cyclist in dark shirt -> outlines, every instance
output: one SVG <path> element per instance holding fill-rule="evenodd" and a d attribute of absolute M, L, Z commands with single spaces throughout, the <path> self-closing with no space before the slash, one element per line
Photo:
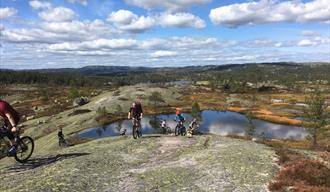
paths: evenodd
<path fill-rule="evenodd" d="M 131 118 L 141 119 L 143 115 L 143 112 L 141 104 L 137 104 L 135 101 L 130 108 L 129 113 L 128 117 L 129 116 Z"/>
<path fill-rule="evenodd" d="M 67 146 L 67 142 L 64 137 L 64 135 L 62 129 L 63 128 L 59 128 L 58 133 L 59 146 Z"/>
<path fill-rule="evenodd" d="M 17 127 L 17 125 L 20 119 L 19 113 L 8 103 L 5 101 L 0 99 L 0 116 L 3 118 L 4 122 L 3 130 L 5 134 L 9 139 L 10 140 L 11 148 L 9 149 L 9 153 L 10 155 L 14 155 L 16 152 L 16 143 L 15 138 L 17 137 L 19 130 Z"/>
<path fill-rule="evenodd" d="M 141 120 L 143 116 L 143 112 L 142 105 L 140 99 L 138 99 L 138 100 L 134 102 L 130 108 L 129 112 L 128 113 L 128 119 L 132 119 L 133 124 L 134 126 L 134 119 L 137 120 L 138 126 L 141 127 Z"/>

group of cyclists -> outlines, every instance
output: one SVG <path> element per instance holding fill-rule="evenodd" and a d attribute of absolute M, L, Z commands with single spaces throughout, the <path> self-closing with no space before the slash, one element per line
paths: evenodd
<path fill-rule="evenodd" d="M 140 97 L 137 97 L 137 101 L 133 102 L 129 110 L 128 115 L 128 119 L 131 119 L 132 121 L 133 127 L 136 126 L 140 128 L 141 128 L 141 120 L 143 116 L 143 111 Z M 184 124 L 186 120 L 183 114 L 182 113 L 182 109 L 180 108 L 176 108 L 176 112 L 175 121 L 179 122 L 178 123 L 177 128 L 184 128 Z M 198 127 L 197 124 L 197 120 L 195 117 L 190 124 L 188 128 L 187 134 L 190 138 L 192 135 L 194 130 Z M 161 127 L 164 134 L 168 132 L 168 128 L 166 120 L 163 120 L 161 123 Z"/>
<path fill-rule="evenodd" d="M 9 148 L 8 153 L 10 156 L 14 156 L 17 150 L 17 145 L 16 141 L 19 136 L 19 129 L 18 124 L 20 120 L 20 115 L 9 103 L 5 101 L 0 99 L 0 115 L 3 120 L 3 126 L 0 130 L 2 134 L 6 136 L 9 139 L 11 148 Z M 133 102 L 129 110 L 128 115 L 128 119 L 131 119 L 133 126 L 137 126 L 137 127 L 141 128 L 141 120 L 143 117 L 143 111 L 140 97 L 137 97 L 136 101 Z M 177 108 L 176 111 L 176 115 L 175 120 L 178 121 L 178 125 L 183 125 L 186 120 L 182 113 L 181 114 L 181 109 Z M 197 125 L 196 119 L 192 119 L 194 120 L 189 124 L 188 134 L 192 135 L 192 132 Z M 58 133 L 59 142 L 60 146 L 65 140 L 61 127 Z M 165 119 L 161 124 L 162 129 L 164 130 L 168 127 Z"/>

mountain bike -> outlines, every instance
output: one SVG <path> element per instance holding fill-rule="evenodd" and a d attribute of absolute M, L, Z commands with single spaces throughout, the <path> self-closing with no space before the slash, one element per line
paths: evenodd
<path fill-rule="evenodd" d="M 166 126 L 164 127 L 162 127 L 162 134 L 168 134 L 172 133 L 172 131 L 170 127 Z"/>
<path fill-rule="evenodd" d="M 67 141 L 66 141 L 64 137 L 58 137 L 59 141 L 59 146 L 61 147 L 65 147 L 69 146 Z"/>
<path fill-rule="evenodd" d="M 14 155 L 15 160 L 21 163 L 23 163 L 27 161 L 31 156 L 34 150 L 34 141 L 31 137 L 27 136 L 22 136 L 24 137 L 17 136 L 16 139 L 17 150 L 15 154 Z M 10 145 L 9 141 L 5 139 L 6 135 L 9 130 L 3 127 L 4 128 L 0 128 L 0 153 L 5 155 L 6 156 L 10 156 L 9 152 L 8 151 L 11 146 Z"/>
<path fill-rule="evenodd" d="M 141 125 L 140 121 L 142 120 L 135 118 L 133 118 L 133 132 L 132 130 L 133 134 L 133 138 L 136 139 L 140 137 L 142 137 Z"/>
<path fill-rule="evenodd" d="M 180 136 L 185 136 L 186 134 L 186 129 L 184 125 L 184 122 L 183 121 L 179 121 L 175 128 L 175 136 L 182 135 Z"/>

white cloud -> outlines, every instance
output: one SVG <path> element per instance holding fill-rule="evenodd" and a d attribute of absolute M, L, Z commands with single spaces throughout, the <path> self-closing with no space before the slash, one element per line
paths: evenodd
<path fill-rule="evenodd" d="M 309 2 L 304 3 L 300 1 L 283 1 L 285 2 L 277 1 L 262 0 L 258 2 L 250 2 L 230 5 L 217 8 L 211 10 L 209 16 L 212 22 L 217 25 L 224 25 L 230 27 L 237 27 L 243 25 L 251 25 L 267 23 L 282 22 L 328 22 L 330 19 L 330 8 L 328 0 L 316 0 Z"/>
<path fill-rule="evenodd" d="M 65 33 L 78 34 L 82 35 L 83 34 L 92 36 L 98 34 L 107 34 L 112 33 L 112 30 L 106 26 L 104 22 L 101 20 L 95 20 L 91 21 L 80 21 L 60 22 L 46 22 L 41 25 L 42 28 L 46 31 L 57 33 Z"/>
<path fill-rule="evenodd" d="M 79 3 L 85 6 L 89 5 L 88 4 L 87 0 L 68 0 L 68 2 L 73 3 Z"/>
<path fill-rule="evenodd" d="M 298 46 L 312 46 L 317 45 L 317 43 L 309 39 L 306 39 L 302 40 L 298 42 Z"/>
<path fill-rule="evenodd" d="M 180 10 L 188 8 L 192 6 L 206 4 L 211 2 L 211 0 L 124 0 L 126 3 L 140 7 L 147 9 L 156 9 L 161 8 L 159 9 L 174 10 Z"/>
<path fill-rule="evenodd" d="M 4 30 L 5 30 L 5 28 L 3 24 L 0 24 L 0 32 Z"/>
<path fill-rule="evenodd" d="M 136 33 L 143 32 L 155 26 L 156 22 L 154 18 L 152 17 L 146 16 L 138 16 L 130 11 L 126 10 L 120 10 L 116 12 L 112 12 L 108 17 L 107 21 L 111 22 L 119 29 L 125 31 Z"/>
<path fill-rule="evenodd" d="M 32 0 L 34 1 L 29 1 L 29 5 L 34 9 L 49 9 L 53 6 L 48 2 L 45 2 L 36 0 Z"/>
<path fill-rule="evenodd" d="M 49 46 L 49 49 L 53 51 L 88 51 L 95 50 L 93 51 L 108 49 L 130 49 L 137 45 L 137 41 L 133 39 L 96 39 L 98 40 L 89 41 L 78 43 L 72 43 L 64 42 L 66 43 L 53 44 Z"/>
<path fill-rule="evenodd" d="M 6 7 L 4 8 L 0 8 L 0 19 L 4 19 L 12 16 L 16 14 L 17 12 L 17 10 L 13 8 Z"/>
<path fill-rule="evenodd" d="M 119 10 L 116 12 L 112 12 L 108 17 L 107 21 L 112 22 L 116 24 L 127 25 L 137 20 L 138 18 L 138 16 L 130 11 L 126 10 Z"/>
<path fill-rule="evenodd" d="M 245 41 L 240 41 L 222 40 L 214 38 L 178 37 L 170 37 L 166 38 L 149 39 L 143 40 L 116 38 L 100 38 L 92 40 L 78 40 L 77 38 L 73 41 L 64 40 L 49 44 L 37 44 L 33 43 L 19 44 L 15 44 L 15 46 L 4 46 L 2 57 L 4 68 L 49 68 L 72 67 L 80 67 L 88 65 L 109 65 L 132 66 L 147 66 L 154 67 L 173 66 L 214 65 L 253 62 L 292 61 L 298 62 L 319 61 L 326 61 L 330 62 L 328 50 L 324 50 L 324 45 L 312 46 L 312 50 L 307 48 L 292 50 L 281 47 L 287 45 L 286 41 L 279 42 L 265 39 Z M 329 42 L 329 39 L 321 38 L 313 38 L 309 41 Z M 40 36 L 41 31 L 35 30 L 35 37 Z M 247 43 L 255 44 L 255 47 L 246 47 Z M 299 41 L 296 41 L 292 46 L 296 48 Z M 26 31 L 28 35 L 26 38 L 31 38 L 30 33 Z M 283 44 L 279 47 L 276 47 L 276 43 Z M 57 38 L 63 38 L 59 35 L 65 35 L 60 33 Z M 31 40 L 33 41 L 40 40 L 40 38 Z M 55 35 L 51 32 L 48 36 Z M 47 40 L 44 36 L 42 39 Z M 23 32 L 19 33 L 23 36 Z"/>
<path fill-rule="evenodd" d="M 127 25 L 119 25 L 119 29 L 126 31 L 132 32 L 135 33 L 143 32 L 149 29 L 150 29 L 155 26 L 155 19 L 151 17 L 140 16 L 140 17 L 129 24 Z"/>
<path fill-rule="evenodd" d="M 203 28 L 206 26 L 205 22 L 201 19 L 189 13 L 177 13 L 173 14 L 168 12 L 158 15 L 148 16 L 139 16 L 135 14 L 128 10 L 120 10 L 111 13 L 108 17 L 107 21 L 112 23 L 119 29 L 125 31 L 137 33 L 138 32 L 143 32 L 154 27 L 158 25 L 165 27 L 173 27 L 186 28 L 190 27 L 197 28 Z"/>
<path fill-rule="evenodd" d="M 164 13 L 158 18 L 159 20 L 160 25 L 167 27 L 180 27 L 182 28 L 187 27 L 200 28 L 204 28 L 206 25 L 204 21 L 198 17 L 195 16 L 189 13 L 177 13 L 173 14 L 169 13 Z"/>
<path fill-rule="evenodd" d="M 58 7 L 50 9 L 40 12 L 39 15 L 43 20 L 48 21 L 53 21 L 57 22 L 73 20 L 77 15 L 76 14 L 74 11 L 68 8 L 64 7 Z"/>
<path fill-rule="evenodd" d="M 300 33 L 304 36 L 313 36 L 318 35 L 318 33 L 314 31 L 308 30 L 304 30 Z"/>
<path fill-rule="evenodd" d="M 155 58 L 164 57 L 169 57 L 178 55 L 178 53 L 174 51 L 170 51 L 158 50 L 160 51 L 156 51 L 150 55 Z"/>
<path fill-rule="evenodd" d="M 117 32 L 112 29 L 108 27 L 103 21 L 99 20 L 95 20 L 93 21 L 81 21 L 59 22 L 45 22 L 40 24 L 40 28 L 23 29 L 13 29 L 5 30 L 2 34 L 1 39 L 8 42 L 23 43 L 49 43 L 47 44 L 57 43 L 65 41 L 67 42 L 82 41 L 89 41 L 102 38 L 111 37 Z"/>

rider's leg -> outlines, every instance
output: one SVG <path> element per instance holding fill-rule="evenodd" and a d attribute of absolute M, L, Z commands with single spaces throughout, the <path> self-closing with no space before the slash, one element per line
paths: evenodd
<path fill-rule="evenodd" d="M 19 133 L 19 129 L 15 129 L 17 130 L 14 132 L 12 132 L 12 126 L 10 122 L 5 122 L 5 128 L 7 129 L 6 134 L 6 135 L 8 138 L 10 142 L 11 147 L 8 151 L 10 155 L 14 155 L 16 153 L 17 147 L 17 142 Z M 18 122 L 15 123 L 18 124 Z"/>
<path fill-rule="evenodd" d="M 17 144 L 16 146 L 17 140 L 17 136 L 16 138 L 15 133 L 13 133 L 10 131 L 8 131 L 7 136 L 10 141 L 11 147 L 8 151 L 8 152 L 10 155 L 14 155 L 16 153 L 17 149 Z"/>
<path fill-rule="evenodd" d="M 15 129 L 17 130 L 14 132 L 12 130 L 12 124 L 11 126 L 10 122 L 6 122 L 6 120 L 3 128 L 4 129 L 6 129 L 6 135 L 8 138 L 10 142 L 11 147 L 12 146 L 16 145 L 18 135 L 19 131 L 19 129 Z M 18 123 L 17 121 L 16 125 Z"/>

